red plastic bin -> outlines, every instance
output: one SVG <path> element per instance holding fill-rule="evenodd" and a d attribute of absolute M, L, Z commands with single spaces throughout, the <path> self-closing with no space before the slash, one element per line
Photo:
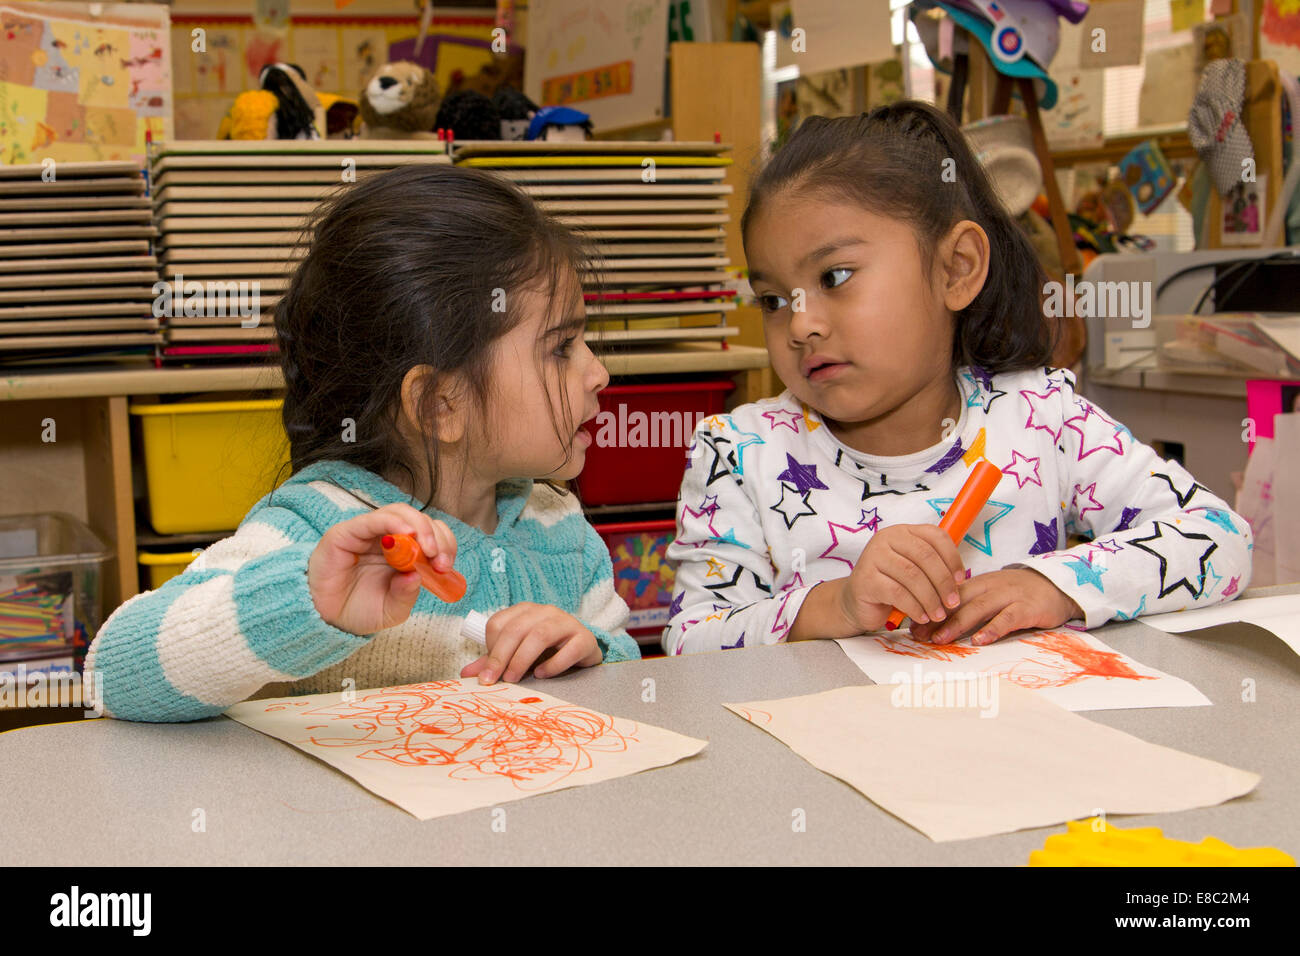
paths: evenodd
<path fill-rule="evenodd" d="M 724 379 L 690 382 L 609 386 L 599 395 L 600 411 L 614 417 L 599 415 L 585 426 L 594 439 L 586 454 L 584 470 L 574 483 L 584 505 L 597 505 L 675 501 L 679 493 L 692 434 L 699 419 L 724 412 L 725 395 L 735 387 L 732 381 Z"/>
<path fill-rule="evenodd" d="M 668 546 L 676 537 L 676 521 L 671 519 L 599 524 L 593 526 L 604 540 L 611 556 L 615 589 L 628 605 L 630 613 L 627 629 L 632 636 L 657 635 L 668 623 L 675 576 L 664 556 Z"/>

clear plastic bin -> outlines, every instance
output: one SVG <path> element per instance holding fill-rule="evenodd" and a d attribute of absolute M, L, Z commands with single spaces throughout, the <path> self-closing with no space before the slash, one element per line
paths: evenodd
<path fill-rule="evenodd" d="M 112 554 L 101 539 L 81 521 L 64 513 L 43 513 L 0 517 L 0 661 L 35 659 L 62 651 L 75 653 L 79 665 L 102 620 L 102 567 Z"/>

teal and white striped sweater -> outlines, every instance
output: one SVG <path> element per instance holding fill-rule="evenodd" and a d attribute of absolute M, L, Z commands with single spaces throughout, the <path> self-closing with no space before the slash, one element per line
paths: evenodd
<path fill-rule="evenodd" d="M 584 518 L 576 499 L 524 478 L 503 482 L 497 487 L 498 527 L 491 535 L 432 509 L 427 513 L 446 522 L 457 539 L 456 568 L 468 581 L 464 599 L 449 606 L 422 590 L 408 620 L 371 636 L 356 636 L 325 623 L 314 606 L 307 583 L 307 561 L 326 529 L 373 506 L 411 502 L 409 496 L 372 472 L 338 460 L 308 466 L 254 506 L 233 535 L 208 547 L 182 574 L 120 606 L 103 625 L 86 655 L 86 676 L 102 675 L 104 712 L 121 720 L 182 721 L 210 717 L 251 696 L 337 692 L 350 677 L 356 690 L 457 677 L 461 668 L 482 654 L 481 646 L 459 635 L 467 611 L 492 612 L 523 601 L 554 605 L 574 615 L 597 637 L 606 662 L 640 658 L 638 647 L 624 630 L 629 608 L 614 590 L 611 560 L 602 540 Z"/>

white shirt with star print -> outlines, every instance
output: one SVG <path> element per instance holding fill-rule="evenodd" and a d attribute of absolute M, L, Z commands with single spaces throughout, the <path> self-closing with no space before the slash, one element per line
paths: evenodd
<path fill-rule="evenodd" d="M 787 392 L 699 422 L 678 502 L 677 536 L 666 552 L 677 571 L 671 618 L 662 640 L 666 653 L 673 654 L 775 643 L 784 640 L 807 594 L 815 584 L 849 574 L 874 532 L 891 524 L 935 524 L 959 491 L 977 459 L 985 457 L 1004 472 L 1001 480 L 958 548 L 971 575 L 1009 567 L 1029 567 L 1044 575 L 1082 608 L 1089 629 L 1109 621 L 1218 603 L 1239 593 L 1250 582 L 1252 538 L 1249 524 L 1175 462 L 1166 461 L 1076 391 L 1074 375 L 1060 368 L 987 375 L 980 369 L 961 368 L 956 377 L 965 401 L 960 419 L 942 443 L 908 456 L 875 457 L 843 445 L 816 413 Z M 1085 543 L 1065 548 L 1070 535 L 1084 537 Z"/>

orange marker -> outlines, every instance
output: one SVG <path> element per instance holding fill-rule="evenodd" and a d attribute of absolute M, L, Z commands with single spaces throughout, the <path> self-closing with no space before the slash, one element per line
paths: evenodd
<path fill-rule="evenodd" d="M 404 534 L 382 536 L 381 545 L 385 559 L 393 569 L 403 572 L 415 571 L 419 574 L 422 585 L 440 599 L 448 603 L 455 603 L 465 596 L 467 588 L 466 578 L 454 569 L 444 572 L 435 570 L 413 536 Z"/>
<path fill-rule="evenodd" d="M 954 544 L 959 544 L 976 517 L 983 508 L 1002 477 L 1001 471 L 985 459 L 981 459 L 975 465 L 960 491 L 939 522 L 939 527 L 947 533 Z M 886 621 L 886 630 L 896 630 L 907 616 L 895 607 Z"/>

